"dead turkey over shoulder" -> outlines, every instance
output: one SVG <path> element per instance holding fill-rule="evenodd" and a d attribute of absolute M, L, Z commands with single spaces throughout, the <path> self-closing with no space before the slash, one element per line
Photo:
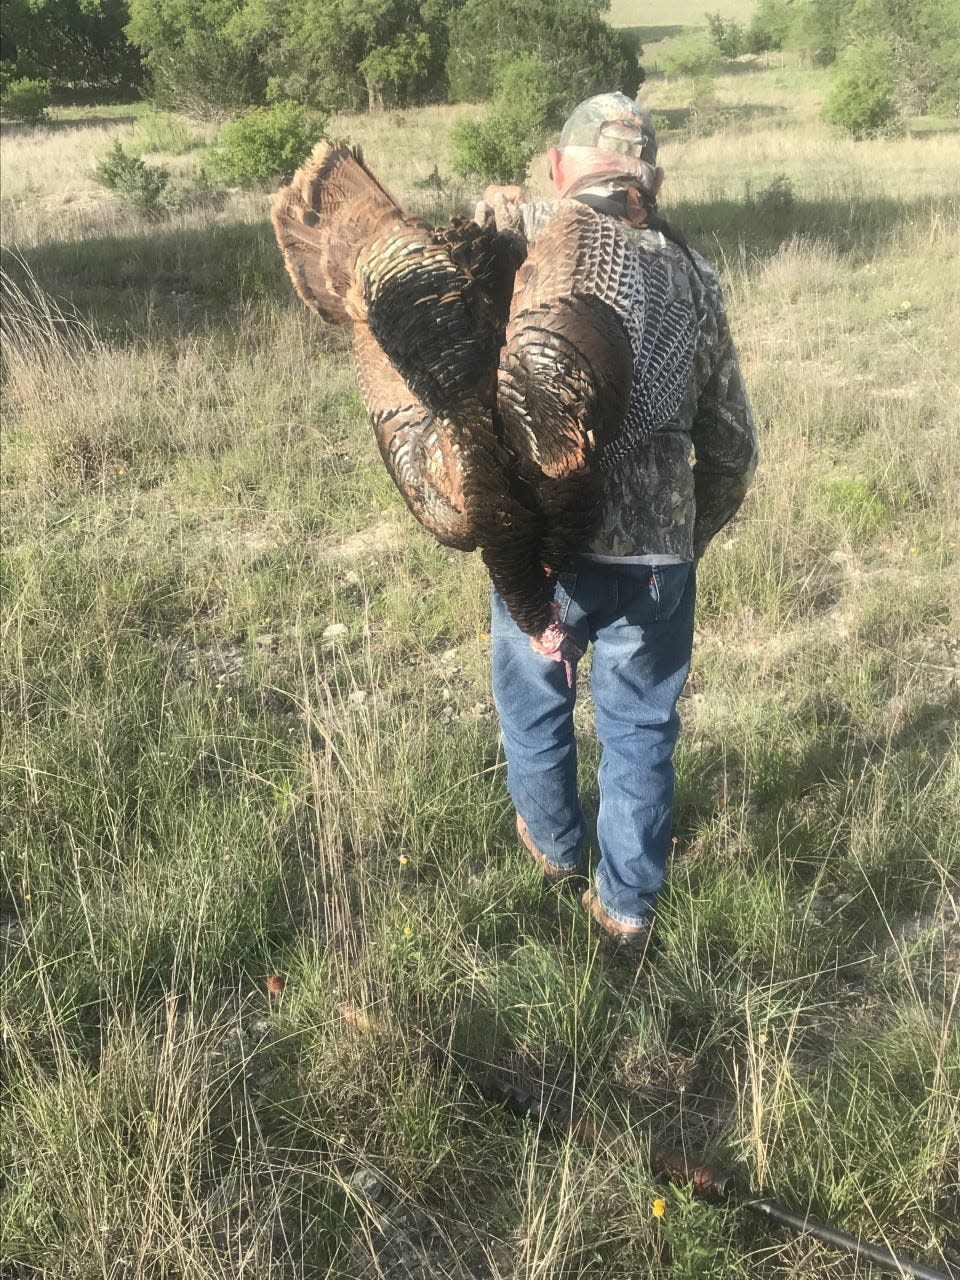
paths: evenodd
<path fill-rule="evenodd" d="M 342 144 L 321 144 L 275 200 L 271 216 L 289 273 L 301 300 L 329 321 L 352 323 L 361 391 L 384 462 L 411 511 L 443 544 L 463 550 L 479 549 L 493 582 L 520 628 L 534 637 L 550 626 L 554 576 L 589 539 L 601 499 L 603 461 L 620 447 L 637 445 L 657 423 L 636 413 L 638 374 L 662 376 L 662 358 L 651 362 L 642 342 L 649 271 L 643 255 L 617 221 L 575 200 L 559 201 L 556 214 L 526 252 L 517 236 L 461 219 L 439 230 L 407 214 L 364 164 L 360 151 Z M 674 367 L 672 386 L 684 380 Z"/>

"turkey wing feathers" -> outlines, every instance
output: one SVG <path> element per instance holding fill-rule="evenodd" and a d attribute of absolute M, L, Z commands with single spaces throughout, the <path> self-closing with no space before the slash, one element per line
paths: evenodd
<path fill-rule="evenodd" d="M 464 460 L 449 421 L 437 419 L 409 389 L 365 325 L 354 325 L 354 347 L 361 393 L 384 464 L 414 517 L 444 545 L 463 551 L 475 550 L 477 543 L 466 514 L 464 495 Z"/>
<path fill-rule="evenodd" d="M 294 286 L 303 301 L 330 321 L 352 321 L 361 390 L 384 461 L 411 511 L 442 543 L 467 550 L 478 544 L 491 578 L 521 629 L 534 635 L 551 622 L 552 583 L 543 568 L 545 525 L 537 496 L 503 443 L 496 403 L 496 376 L 516 267 L 522 255 L 513 236 L 460 221 L 438 232 L 405 215 L 351 147 L 321 145 L 273 203 L 273 222 Z"/>
<path fill-rule="evenodd" d="M 634 373 L 630 337 L 617 306 L 632 265 L 613 224 L 578 202 L 566 202 L 534 243 L 518 275 L 499 371 L 498 402 L 507 441 L 521 460 L 522 472 L 535 484 L 545 523 L 544 560 L 555 569 L 563 568 L 571 553 L 587 542 L 596 522 L 602 486 L 596 463 L 599 451 L 616 436 L 627 410 Z"/>

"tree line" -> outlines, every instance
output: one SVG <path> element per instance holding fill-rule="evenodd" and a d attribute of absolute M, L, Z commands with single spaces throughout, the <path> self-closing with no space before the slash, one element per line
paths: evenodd
<path fill-rule="evenodd" d="M 607 24 L 610 0 L 3 0 L 0 63 L 5 115 L 41 120 L 52 90 L 80 94 L 143 94 L 158 104 L 201 118 L 225 118 L 269 105 L 311 113 L 382 108 L 438 101 L 488 101 L 491 107 L 484 121 L 462 123 L 455 138 L 459 170 L 503 177 L 522 172 L 527 159 L 577 99 L 615 87 L 633 96 L 643 78 L 637 36 Z M 790 48 L 815 63 L 836 65 L 833 87 L 824 105 L 824 118 L 858 138 L 894 128 L 907 114 L 960 114 L 960 0 L 759 0 L 749 24 L 707 11 L 704 33 L 688 32 L 662 60 L 662 70 L 694 79 L 693 100 L 720 60 Z M 259 116 L 248 128 L 262 133 L 280 126 Z"/>
<path fill-rule="evenodd" d="M 732 21 L 715 12 L 706 15 L 711 46 L 725 57 L 779 50 L 795 50 L 816 65 L 835 65 L 836 74 L 824 112 L 825 118 L 858 137 L 877 132 L 905 115 L 960 115 L 960 0 L 759 0 L 749 25 Z"/>
<path fill-rule="evenodd" d="M 444 101 L 486 100 L 492 95 L 502 64 L 519 55 L 537 56 L 574 97 L 615 87 L 633 94 L 642 78 L 635 37 L 607 25 L 608 0 L 5 0 L 0 58 L 4 80 L 37 76 L 57 88 L 114 91 L 140 88 L 159 104 L 214 117 L 273 101 L 291 100 L 311 109 L 353 110 Z"/>

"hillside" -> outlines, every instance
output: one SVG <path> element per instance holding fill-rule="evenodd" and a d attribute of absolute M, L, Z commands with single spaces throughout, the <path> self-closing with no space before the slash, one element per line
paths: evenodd
<path fill-rule="evenodd" d="M 111 141 L 142 129 L 143 107 L 61 109 L 51 126 L 3 126 L 4 312 L 2 763 L 6 1204 L 0 1241 L 3 1276 L 183 1280 L 339 1277 L 848 1279 L 866 1274 L 844 1255 L 659 1188 L 646 1167 L 651 1143 L 705 1152 L 793 1206 L 937 1264 L 960 1263 L 960 750 L 960 132 L 936 121 L 894 140 L 844 142 L 818 121 L 825 74 L 778 58 L 728 66 L 696 119 L 690 83 L 652 77 L 643 93 L 663 126 L 664 213 L 718 265 L 762 436 L 762 466 L 743 512 L 702 562 L 694 672 L 683 700 L 674 855 L 653 962 L 638 973 L 607 957 L 577 910 L 542 893 L 515 837 L 489 686 L 488 590 L 480 561 L 441 550 L 415 526 L 385 473 L 361 408 L 343 333 L 325 328 L 294 299 L 266 218 L 267 196 L 216 192 L 160 223 L 129 214 L 89 174 Z M 405 201 L 438 218 L 473 195 L 450 176 L 449 126 L 463 107 L 337 120 Z M 576 1092 L 575 1110 L 607 1128 L 565 1138 L 519 1121 L 463 1083 L 437 1045 Z M 595 756 L 586 670 L 578 702 L 586 808 L 595 813 Z M 691 5 L 643 4 L 643 23 L 667 27 L 698 18 Z M 147 156 L 187 175 L 203 161 L 196 150 Z M 618 0 L 614 19 L 632 26 L 642 6 Z"/>

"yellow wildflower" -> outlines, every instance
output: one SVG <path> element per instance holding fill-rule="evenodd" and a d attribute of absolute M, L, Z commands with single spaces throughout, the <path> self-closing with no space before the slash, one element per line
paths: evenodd
<path fill-rule="evenodd" d="M 651 1211 L 652 1216 L 658 1219 L 662 1218 L 665 1214 L 666 1208 L 666 1203 L 664 1198 L 658 1197 L 652 1202 Z"/>

